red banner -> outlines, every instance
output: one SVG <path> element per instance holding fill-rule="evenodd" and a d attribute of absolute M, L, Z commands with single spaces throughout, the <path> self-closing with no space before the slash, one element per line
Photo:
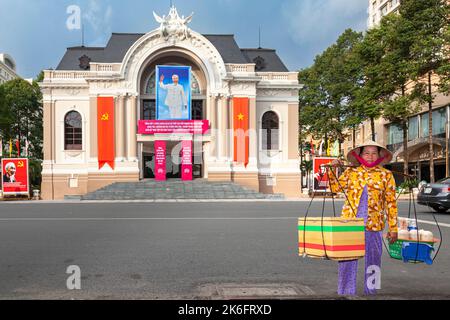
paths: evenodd
<path fill-rule="evenodd" d="M 192 169 L 193 171 L 192 158 L 192 145 L 193 145 L 192 141 L 182 141 L 182 163 L 181 167 L 182 173 L 182 180 L 185 181 L 189 181 L 193 180 L 193 174 Z"/>
<path fill-rule="evenodd" d="M 327 168 L 323 165 L 327 165 L 332 162 L 335 158 L 327 157 L 314 157 L 313 160 L 314 185 L 313 191 L 321 191 L 326 192 L 329 186 L 329 178 L 327 172 Z"/>
<path fill-rule="evenodd" d="M 114 97 L 98 97 L 98 106 L 97 104 L 98 112 L 98 153 L 99 171 L 106 163 L 114 170 L 115 153 L 114 112 Z"/>
<path fill-rule="evenodd" d="M 29 195 L 29 187 L 28 164 L 28 159 L 23 158 L 19 158 L 11 159 L 5 158 L 1 160 L 2 176 L 2 190 L 4 195 L 20 195 L 18 194 Z"/>
<path fill-rule="evenodd" d="M 209 120 L 140 120 L 139 122 L 138 133 L 150 135 L 155 134 L 167 134 L 178 133 L 201 134 L 205 134 L 209 129 Z"/>
<path fill-rule="evenodd" d="M 165 181 L 166 179 L 166 142 L 164 141 L 155 141 L 154 145 L 155 153 L 155 180 L 160 181 Z"/>
<path fill-rule="evenodd" d="M 234 134 L 234 161 L 242 163 L 247 167 L 249 160 L 249 98 L 233 98 L 233 112 Z"/>

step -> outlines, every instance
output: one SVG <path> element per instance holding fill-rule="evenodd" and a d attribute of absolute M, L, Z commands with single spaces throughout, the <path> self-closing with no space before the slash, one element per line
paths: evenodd
<path fill-rule="evenodd" d="M 263 194 L 256 191 L 231 182 L 209 182 L 206 180 L 200 180 L 188 181 L 174 180 L 162 182 L 158 182 L 153 180 L 142 180 L 144 181 L 130 183 L 122 182 L 115 183 L 83 196 L 76 199 L 85 200 L 143 200 L 166 199 L 262 199 L 284 199 L 284 194 Z M 74 200 L 70 195 L 65 198 L 69 200 Z"/>

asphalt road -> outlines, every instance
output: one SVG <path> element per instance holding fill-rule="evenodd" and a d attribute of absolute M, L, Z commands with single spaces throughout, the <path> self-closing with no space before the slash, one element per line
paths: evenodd
<path fill-rule="evenodd" d="M 297 257 L 297 218 L 305 215 L 308 202 L 283 202 L 174 203 L 23 203 L 0 203 L 0 299 L 212 299 L 252 297 L 278 297 L 301 299 L 336 298 L 337 262 Z M 442 223 L 443 243 L 434 266 L 407 264 L 383 254 L 382 288 L 377 299 L 419 299 L 450 298 L 450 254 L 447 241 L 450 237 L 450 214 L 437 214 L 437 219 Z M 81 290 L 68 290 L 66 283 L 69 276 L 66 271 L 73 264 L 81 269 Z M 421 223 L 419 227 L 438 233 L 428 209 L 418 205 L 418 218 L 431 224 Z M 316 200 L 311 207 L 311 215 L 321 215 L 322 202 Z M 401 217 L 408 215 L 408 201 L 399 203 Z M 332 203 L 327 201 L 325 211 L 328 216 L 333 215 Z M 360 267 L 359 292 L 363 291 L 363 271 Z M 339 212 L 343 201 L 338 201 L 335 208 Z"/>

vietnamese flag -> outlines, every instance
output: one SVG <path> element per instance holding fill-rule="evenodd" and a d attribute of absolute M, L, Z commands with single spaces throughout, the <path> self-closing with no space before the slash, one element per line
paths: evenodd
<path fill-rule="evenodd" d="M 115 155 L 115 151 L 114 112 L 114 97 L 98 97 L 97 103 L 98 123 L 98 153 L 99 171 L 107 163 L 114 171 Z"/>
<path fill-rule="evenodd" d="M 244 163 L 245 167 L 249 164 L 249 132 L 248 134 L 249 127 L 249 98 L 233 98 L 233 111 L 234 145 L 234 162 Z"/>

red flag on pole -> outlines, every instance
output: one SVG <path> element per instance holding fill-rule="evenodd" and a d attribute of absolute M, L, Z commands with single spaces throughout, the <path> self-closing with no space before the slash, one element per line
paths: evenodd
<path fill-rule="evenodd" d="M 249 160 L 249 98 L 233 98 L 233 114 L 234 118 L 233 122 L 234 134 L 234 162 L 244 163 L 245 167 L 247 167 Z"/>
<path fill-rule="evenodd" d="M 114 112 L 115 102 L 113 97 L 98 97 L 98 117 L 97 121 L 98 129 L 98 154 L 99 170 L 107 163 L 114 171 L 115 161 L 115 154 L 114 117 Z"/>
<path fill-rule="evenodd" d="M 16 142 L 16 146 L 18 154 L 18 157 L 20 157 L 20 142 L 18 139 Z"/>

